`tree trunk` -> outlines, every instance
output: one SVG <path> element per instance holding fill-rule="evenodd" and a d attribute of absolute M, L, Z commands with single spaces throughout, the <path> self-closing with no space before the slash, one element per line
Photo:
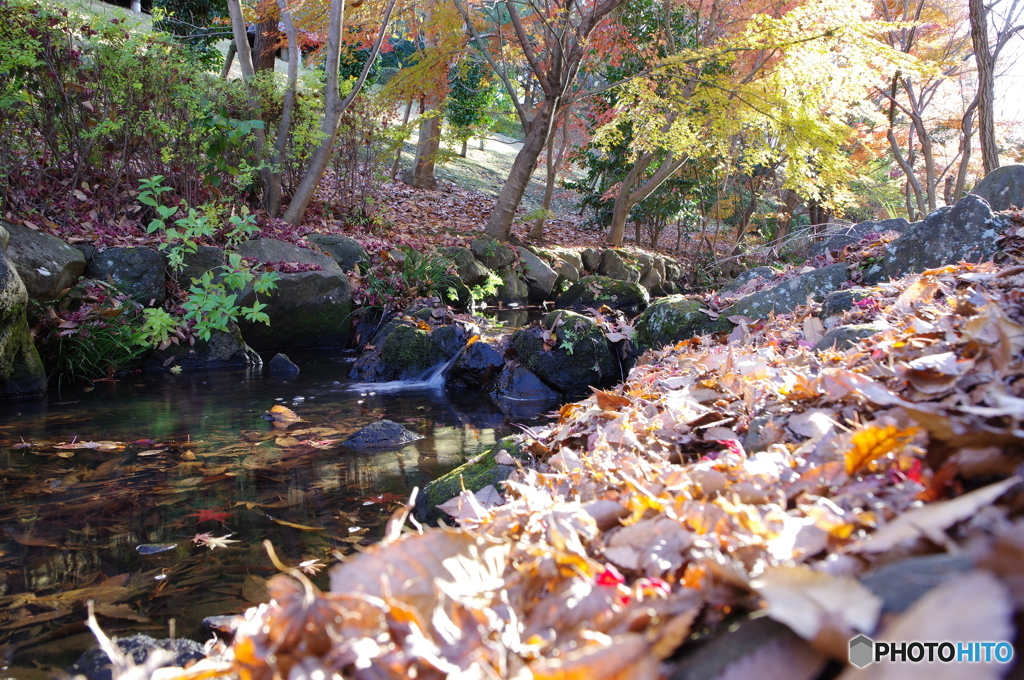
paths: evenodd
<path fill-rule="evenodd" d="M 220 77 L 223 79 L 227 78 L 236 55 L 237 51 L 236 44 L 232 41 L 229 45 L 224 64 L 221 71 Z"/>
<path fill-rule="evenodd" d="M 421 116 L 416 156 L 410 183 L 417 188 L 433 190 L 437 188 L 437 182 L 434 172 L 441 139 L 441 114 L 439 108 L 440 103 L 437 97 L 428 95 L 429 99 L 425 113 Z"/>
<path fill-rule="evenodd" d="M 989 46 L 986 11 L 982 0 L 968 0 L 971 29 L 971 33 L 978 75 L 978 90 L 979 138 L 985 175 L 992 172 L 1000 166 L 995 134 L 994 109 L 994 58 Z"/>
<path fill-rule="evenodd" d="M 274 13 L 256 25 L 254 46 L 252 55 L 254 71 L 258 73 L 265 71 L 273 71 L 275 67 L 276 51 L 279 43 L 278 32 L 279 17 Z"/>
<path fill-rule="evenodd" d="M 465 136 L 462 140 L 462 144 L 460 154 L 460 158 L 466 158 L 468 151 L 468 142 L 469 138 Z"/>
<path fill-rule="evenodd" d="M 557 107 L 557 99 L 545 98 L 528 127 L 523 147 L 516 156 L 508 177 L 502 188 L 493 210 L 485 227 L 485 232 L 501 241 L 507 241 L 510 235 L 515 214 L 535 169 L 548 138 L 552 121 L 552 115 Z"/>
<path fill-rule="evenodd" d="M 403 136 L 397 148 L 395 158 L 392 165 L 390 178 L 393 183 L 398 176 L 401 162 L 401 157 L 405 141 L 407 138 L 407 133 L 403 132 Z M 407 103 L 403 119 L 403 129 L 408 123 L 410 118 L 414 100 L 410 99 Z"/>
<path fill-rule="evenodd" d="M 540 240 L 543 236 L 544 226 L 549 214 L 558 171 L 562 165 L 568 144 L 570 115 L 571 108 L 567 108 L 562 115 L 563 126 L 562 131 L 562 141 L 556 158 L 554 151 L 556 133 L 552 130 L 549 136 L 547 155 L 547 168 L 545 192 L 542 205 L 542 211 L 532 227 L 529 235 L 531 239 Z"/>
<path fill-rule="evenodd" d="M 961 156 L 957 173 L 955 187 L 951 198 L 954 203 L 964 195 L 966 181 L 972 150 L 973 120 L 977 103 L 977 98 L 965 111 L 962 119 L 961 128 L 960 152 Z"/>
<path fill-rule="evenodd" d="M 641 156 L 623 181 L 616 197 L 608 240 L 608 244 L 612 247 L 621 246 L 625 228 L 625 224 L 629 211 L 635 206 L 648 197 L 681 167 L 687 158 L 676 159 L 674 153 L 670 152 L 653 175 L 633 192 L 632 187 L 636 185 L 640 177 L 656 158 L 654 153 L 648 152 Z M 637 230 L 637 238 L 639 246 L 639 230 Z"/>

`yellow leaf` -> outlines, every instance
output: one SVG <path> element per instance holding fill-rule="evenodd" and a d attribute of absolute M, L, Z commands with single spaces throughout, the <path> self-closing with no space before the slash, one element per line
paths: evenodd
<path fill-rule="evenodd" d="M 871 425 L 853 433 L 851 440 L 851 450 L 847 452 L 845 457 L 847 474 L 852 475 L 871 462 L 889 454 L 906 444 L 922 430 L 917 427 L 910 427 L 902 430 L 892 425 L 882 427 Z"/>
<path fill-rule="evenodd" d="M 417 328 L 424 331 L 428 332 L 428 333 L 432 331 L 432 327 L 429 324 L 422 320 L 417 321 Z"/>
<path fill-rule="evenodd" d="M 480 335 L 473 335 L 467 340 L 466 345 L 467 346 L 468 346 L 476 342 L 480 339 Z"/>

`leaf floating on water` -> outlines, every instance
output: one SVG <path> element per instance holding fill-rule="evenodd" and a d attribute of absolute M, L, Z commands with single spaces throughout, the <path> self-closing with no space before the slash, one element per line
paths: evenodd
<path fill-rule="evenodd" d="M 222 537 L 214 537 L 210 532 L 206 532 L 195 535 L 191 540 L 198 545 L 204 545 L 212 550 L 218 547 L 226 548 L 230 543 L 238 543 L 239 541 L 228 538 L 234 534 L 228 534 Z"/>
<path fill-rule="evenodd" d="M 176 548 L 178 544 L 176 543 L 161 543 L 157 544 L 139 544 L 135 549 L 139 554 L 146 555 L 155 554 L 172 550 Z"/>
<path fill-rule="evenodd" d="M 272 423 L 275 427 L 282 428 L 286 428 L 293 423 L 300 422 L 301 418 L 292 410 L 282 405 L 274 405 L 269 411 L 265 412 L 264 418 Z"/>
<path fill-rule="evenodd" d="M 324 530 L 323 527 L 315 527 L 291 522 L 275 518 L 267 514 L 267 518 L 280 525 L 304 531 L 318 532 Z"/>

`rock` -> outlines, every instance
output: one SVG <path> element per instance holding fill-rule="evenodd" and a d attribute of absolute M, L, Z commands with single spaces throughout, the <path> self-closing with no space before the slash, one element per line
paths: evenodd
<path fill-rule="evenodd" d="M 259 262 L 287 262 L 318 265 L 323 269 L 291 273 L 279 273 L 278 287 L 268 295 L 261 295 L 258 299 L 268 305 L 264 310 L 270 318 L 270 325 L 245 321 L 238 322 L 248 343 L 260 351 L 314 347 L 344 347 L 351 336 L 352 288 L 338 264 L 327 255 L 272 239 L 263 238 L 241 244 L 237 250 L 242 257 Z M 239 298 L 238 305 L 249 306 L 258 298 L 250 286 Z"/>
<path fill-rule="evenodd" d="M 180 344 L 172 344 L 163 350 L 153 350 L 146 359 L 145 366 L 147 370 L 166 370 L 176 365 L 186 372 L 225 368 L 258 367 L 263 365 L 262 358 L 246 344 L 236 324 L 227 331 L 213 331 L 209 340 L 197 339 L 194 345 Z"/>
<path fill-rule="evenodd" d="M 987 175 L 969 193 L 979 196 L 987 201 L 993 211 L 1003 211 L 1015 207 L 1019 208 L 1024 207 L 1024 165 L 1008 165 L 997 168 Z"/>
<path fill-rule="evenodd" d="M 824 267 L 784 281 L 770 288 L 755 292 L 743 298 L 720 313 L 720 319 L 735 315 L 741 315 L 756 319 L 767 318 L 770 313 L 781 314 L 793 311 L 797 306 L 806 304 L 808 296 L 819 301 L 828 293 L 838 289 L 848 278 L 847 266 L 841 263 Z"/>
<path fill-rule="evenodd" d="M 643 279 L 650 272 L 654 265 L 654 257 L 644 252 L 639 251 L 630 253 L 619 250 L 620 257 L 625 261 L 632 259 L 638 267 L 640 279 Z"/>
<path fill-rule="evenodd" d="M 620 363 L 611 351 L 602 331 L 592 319 L 570 311 L 561 310 L 550 313 L 544 319 L 544 325 L 552 331 L 551 349 L 544 349 L 545 330 L 538 326 L 526 327 L 515 332 L 510 339 L 510 346 L 517 351 L 519 360 L 549 385 L 568 397 L 572 397 L 588 394 L 590 386 L 608 385 L 617 382 L 621 377 Z"/>
<path fill-rule="evenodd" d="M 46 392 L 46 377 L 44 368 L 30 333 L 26 313 L 28 298 L 27 291 L 15 267 L 5 255 L 0 252 L 0 399 L 14 399 L 38 396 Z"/>
<path fill-rule="evenodd" d="M 455 356 L 465 345 L 470 336 L 477 334 L 471 328 L 478 330 L 477 327 L 457 322 L 436 328 L 431 333 L 431 341 L 439 351 L 444 360 L 448 360 Z"/>
<path fill-rule="evenodd" d="M 968 553 L 939 554 L 911 557 L 886 564 L 860 578 L 860 581 L 883 600 L 882 615 L 899 614 L 907 610 L 913 603 L 930 590 L 951 578 L 958 578 L 975 567 Z"/>
<path fill-rule="evenodd" d="M 115 640 L 115 645 L 137 665 L 142 665 L 153 651 L 162 650 L 168 653 L 165 662 L 159 667 L 186 667 L 197 661 L 206 658 L 202 646 L 193 640 L 181 638 L 157 640 L 147 635 L 135 635 Z M 109 656 L 97 646 L 79 657 L 66 671 L 71 676 L 80 675 L 90 680 L 111 680 L 112 676 Z"/>
<path fill-rule="evenodd" d="M 587 276 L 580 279 L 556 299 L 555 305 L 556 309 L 569 309 L 581 312 L 587 308 L 597 309 L 604 305 L 620 310 L 629 317 L 635 316 L 647 308 L 650 300 L 646 289 L 637 283 L 623 281 L 601 276 Z"/>
<path fill-rule="evenodd" d="M 338 234 L 310 234 L 306 236 L 306 240 L 317 245 L 324 253 L 330 257 L 340 266 L 343 271 L 353 271 L 358 263 L 369 261 L 369 256 L 366 250 L 359 242 L 352 238 Z"/>
<path fill-rule="evenodd" d="M 663 277 L 660 270 L 652 266 L 646 274 L 641 279 L 639 283 L 645 289 L 652 295 L 654 295 L 659 292 L 663 283 Z"/>
<path fill-rule="evenodd" d="M 342 444 L 347 447 L 362 452 L 391 450 L 404 447 L 410 443 L 424 438 L 423 435 L 413 432 L 399 424 L 385 418 L 363 428 L 348 437 Z"/>
<path fill-rule="evenodd" d="M 550 250 L 557 259 L 572 266 L 578 272 L 582 272 L 584 268 L 583 260 L 580 253 L 567 248 L 555 247 Z"/>
<path fill-rule="evenodd" d="M 580 276 L 579 270 L 570 263 L 563 261 L 559 261 L 554 269 L 557 275 L 555 283 L 554 290 L 558 290 L 561 285 L 574 283 L 579 280 Z"/>
<path fill-rule="evenodd" d="M 56 299 L 60 292 L 72 286 L 85 270 L 86 260 L 82 252 L 53 235 L 36 231 L 26 226 L 0 221 L 10 236 L 7 248 L 7 256 L 14 264 L 27 290 L 29 299 L 40 301 L 48 301 Z"/>
<path fill-rule="evenodd" d="M 517 421 L 530 420 L 547 410 L 562 399 L 562 395 L 553 390 L 528 368 L 520 364 L 503 371 L 484 388 L 490 397 L 508 419 Z"/>
<path fill-rule="evenodd" d="M 464 347 L 450 369 L 447 378 L 447 385 L 468 388 L 480 388 L 502 369 L 505 362 L 503 354 L 486 341 L 478 341 Z"/>
<path fill-rule="evenodd" d="M 397 324 L 386 336 L 383 341 L 371 351 L 362 355 L 355 363 L 350 373 L 352 379 L 367 382 L 384 382 L 402 380 L 413 380 L 421 376 L 429 369 L 445 361 L 446 357 L 443 350 L 434 342 L 431 335 L 424 331 L 405 324 Z"/>
<path fill-rule="evenodd" d="M 617 251 L 609 249 L 604 251 L 602 255 L 601 263 L 597 271 L 601 275 L 609 278 L 637 283 L 640 279 L 640 272 L 637 267 L 627 264 L 623 258 Z"/>
<path fill-rule="evenodd" d="M 682 268 L 678 263 L 671 261 L 665 261 L 665 273 L 666 281 L 671 282 L 678 282 L 682 274 Z"/>
<path fill-rule="evenodd" d="M 751 281 L 756 280 L 770 280 L 774 278 L 777 273 L 772 267 L 765 266 L 750 269 L 740 273 L 731 281 L 720 289 L 720 292 L 731 292 L 738 291 Z"/>
<path fill-rule="evenodd" d="M 723 314 L 714 320 L 706 313 L 699 311 L 703 306 L 699 301 L 689 299 L 681 295 L 672 295 L 654 301 L 634 324 L 635 331 L 633 339 L 637 349 L 642 352 L 652 348 L 659 349 L 666 345 L 672 345 L 695 336 L 719 332 L 730 332 L 734 325 L 727 321 Z"/>
<path fill-rule="evenodd" d="M 469 287 L 482 285 L 487 281 L 491 273 L 489 269 L 476 259 L 470 249 L 462 247 L 450 247 L 439 249 L 441 253 L 452 259 L 455 263 L 458 275 L 464 284 Z"/>
<path fill-rule="evenodd" d="M 488 268 L 492 270 L 497 270 L 510 266 L 514 261 L 515 257 L 512 250 L 505 244 L 488 235 L 483 235 L 472 240 L 470 248 L 474 256 Z"/>
<path fill-rule="evenodd" d="M 499 489 L 501 482 L 505 481 L 516 468 L 510 465 L 503 465 L 495 462 L 495 457 L 500 451 L 504 451 L 512 457 L 524 461 L 529 461 L 529 453 L 523 450 L 523 439 L 519 436 L 511 436 L 500 440 L 483 453 L 473 457 L 467 462 L 424 486 L 412 514 L 422 523 L 436 524 L 438 519 L 449 516 L 435 507 L 460 494 L 463 488 L 473 492 L 479 491 L 490 484 Z"/>
<path fill-rule="evenodd" d="M 529 301 L 533 303 L 540 303 L 547 299 L 551 292 L 558 277 L 555 271 L 545 262 L 535 254 L 522 247 L 516 247 L 519 258 L 524 267 L 521 277 L 527 285 Z"/>
<path fill-rule="evenodd" d="M 142 247 L 132 247 L 128 248 L 114 247 L 96 253 L 89 263 L 85 271 L 86 277 L 104 280 L 111 280 L 119 288 L 144 305 L 160 305 L 166 298 L 165 275 L 168 260 L 163 253 Z"/>
<path fill-rule="evenodd" d="M 886 245 L 882 276 L 892 279 L 962 261 L 979 262 L 991 259 L 997 250 L 996 240 L 1003 230 L 997 223 L 989 206 L 982 197 L 969 194 L 951 207 L 940 209 L 932 213 L 922 221 L 911 226 L 897 239 Z"/>
<path fill-rule="evenodd" d="M 602 258 L 601 251 L 591 248 L 586 248 L 581 253 L 581 257 L 583 264 L 583 269 L 589 272 L 596 272 L 600 266 Z"/>
<path fill-rule="evenodd" d="M 824 298 L 822 302 L 822 307 L 819 317 L 824 320 L 840 315 L 847 311 L 852 309 L 855 303 L 870 296 L 869 292 L 864 289 L 849 289 L 847 290 L 839 290 L 828 293 Z"/>
<path fill-rule="evenodd" d="M 299 367 L 288 358 L 288 356 L 282 353 L 278 353 L 267 363 L 267 369 L 270 374 L 285 377 L 292 377 L 297 376 L 300 372 Z"/>
<path fill-rule="evenodd" d="M 512 269 L 502 269 L 495 272 L 502 279 L 502 283 L 498 287 L 493 300 L 501 303 L 522 305 L 528 302 L 530 291 L 528 286 Z"/>
<path fill-rule="evenodd" d="M 870 233 L 880 234 L 891 231 L 902 233 L 911 225 L 904 217 L 880 221 L 868 221 L 849 226 L 829 227 L 831 235 L 824 241 L 813 245 L 808 252 L 809 259 L 825 253 L 841 251 L 844 247 L 857 243 Z"/>
<path fill-rule="evenodd" d="M 852 324 L 836 327 L 826 332 L 818 343 L 814 346 L 814 350 L 834 349 L 841 351 L 848 349 L 861 340 L 875 335 L 882 331 L 882 327 L 876 324 Z"/>
<path fill-rule="evenodd" d="M 225 260 L 224 249 L 213 246 L 200 245 L 195 253 L 186 253 L 183 259 L 184 267 L 179 271 L 173 272 L 173 276 L 179 286 L 186 290 L 191 285 L 193 279 L 200 279 L 207 271 L 222 266 Z"/>
<path fill-rule="evenodd" d="M 10 234 L 4 226 L 11 226 L 6 221 L 0 220 L 0 251 L 6 251 L 9 245 L 10 241 Z"/>

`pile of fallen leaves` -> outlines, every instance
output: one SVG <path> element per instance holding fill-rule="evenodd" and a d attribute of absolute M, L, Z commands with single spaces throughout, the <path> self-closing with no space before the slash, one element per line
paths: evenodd
<path fill-rule="evenodd" d="M 272 601 L 246 612 L 225 663 L 204 662 L 193 674 L 237 673 L 240 678 L 655 678 L 666 660 L 691 639 L 744 613 L 762 609 L 800 636 L 768 655 L 735 661 L 770 677 L 815 678 L 830 658 L 845 664 L 848 640 L 860 632 L 887 640 L 1012 639 L 1012 609 L 1024 607 L 1024 583 L 1018 575 L 1024 540 L 1019 470 L 1024 433 L 1024 307 L 1024 268 L 982 264 L 944 267 L 878 287 L 870 304 L 853 308 L 850 320 L 875 322 L 881 331 L 845 352 L 808 350 L 805 336 L 816 308 L 807 306 L 723 344 L 706 336 L 646 354 L 622 386 L 563 407 L 557 419 L 526 442 L 536 462 L 515 472 L 500 497 L 492 486 L 446 505 L 461 528 L 402 530 L 407 513 L 396 514 L 385 540 L 333 569 L 329 594 L 319 592 L 300 576 L 277 575 L 267 583 Z M 949 551 L 969 554 L 977 567 L 933 590 L 900 616 L 881 619 L 882 600 L 856 579 L 880 565 L 919 554 Z M 974 677 L 999 677 L 1001 669 L 973 664 Z"/>

